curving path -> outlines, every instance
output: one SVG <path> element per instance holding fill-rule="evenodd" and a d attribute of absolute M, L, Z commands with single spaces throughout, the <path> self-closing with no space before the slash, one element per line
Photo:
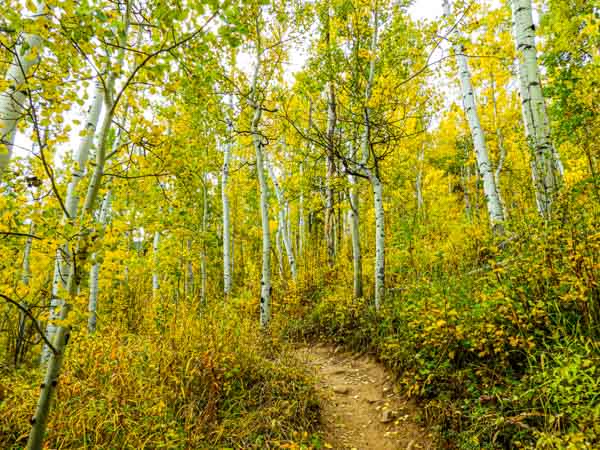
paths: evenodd
<path fill-rule="evenodd" d="M 317 385 L 322 401 L 322 423 L 325 433 L 326 447 L 341 450 L 353 449 L 364 450 L 431 449 L 435 448 L 432 435 L 427 433 L 425 429 L 416 423 L 416 417 L 420 412 L 413 402 L 407 400 L 394 392 L 391 377 L 381 365 L 368 356 L 360 356 L 341 352 L 336 348 L 326 345 L 299 347 L 296 352 L 303 363 L 313 369 L 317 380 Z"/>

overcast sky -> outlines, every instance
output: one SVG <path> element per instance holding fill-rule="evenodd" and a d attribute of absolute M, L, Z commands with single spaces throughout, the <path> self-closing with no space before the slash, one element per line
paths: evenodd
<path fill-rule="evenodd" d="M 415 19 L 433 19 L 440 16 L 442 11 L 442 0 L 416 0 L 414 5 L 409 8 L 409 11 Z"/>

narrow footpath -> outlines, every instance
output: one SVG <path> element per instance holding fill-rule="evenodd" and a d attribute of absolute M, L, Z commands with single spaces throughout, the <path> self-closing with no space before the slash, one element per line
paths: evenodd
<path fill-rule="evenodd" d="M 314 370 L 322 403 L 322 419 L 327 447 L 339 450 L 399 450 L 434 449 L 432 435 L 417 423 L 416 418 L 419 412 L 415 404 L 394 392 L 391 376 L 386 372 L 385 368 L 370 357 L 341 352 L 336 348 L 324 345 L 297 348 L 297 355 L 303 363 Z"/>

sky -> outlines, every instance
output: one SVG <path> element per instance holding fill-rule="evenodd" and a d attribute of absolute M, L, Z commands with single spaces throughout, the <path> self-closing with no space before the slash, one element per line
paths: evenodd
<path fill-rule="evenodd" d="M 442 0 L 416 0 L 413 6 L 409 7 L 409 13 L 416 19 L 428 19 L 430 20 L 435 18 L 441 16 L 442 10 Z"/>

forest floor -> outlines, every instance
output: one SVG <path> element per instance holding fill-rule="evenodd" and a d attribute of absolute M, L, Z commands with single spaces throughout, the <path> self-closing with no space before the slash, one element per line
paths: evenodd
<path fill-rule="evenodd" d="M 435 447 L 432 436 L 421 426 L 417 424 L 417 417 L 421 412 L 414 403 L 399 395 L 394 389 L 391 376 L 383 366 L 368 356 L 342 352 L 339 348 L 326 345 L 301 346 L 297 350 L 297 355 L 303 363 L 314 371 L 322 404 L 322 423 L 327 447 L 342 450 L 350 449 L 363 450 L 431 449 Z"/>

